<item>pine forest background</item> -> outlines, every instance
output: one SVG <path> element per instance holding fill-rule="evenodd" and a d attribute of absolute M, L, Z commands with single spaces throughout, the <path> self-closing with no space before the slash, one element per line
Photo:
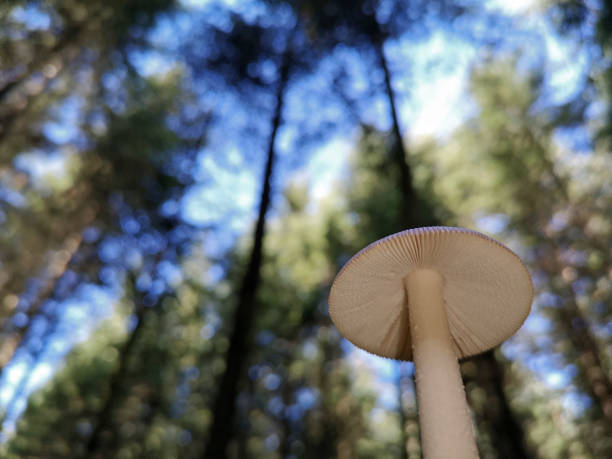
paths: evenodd
<path fill-rule="evenodd" d="M 483 231 L 515 250 L 529 267 L 536 291 L 532 313 L 517 335 L 496 349 L 460 363 L 482 458 L 611 458 L 612 449 L 612 2 L 605 0 L 524 0 L 515 2 L 462 0 L 3 0 L 0 7 L 0 454 L 1 458 L 418 458 L 421 454 L 411 365 L 373 357 L 345 342 L 328 318 L 327 297 L 334 275 L 353 254 L 374 240 L 404 229 L 436 225 L 461 226 Z"/>

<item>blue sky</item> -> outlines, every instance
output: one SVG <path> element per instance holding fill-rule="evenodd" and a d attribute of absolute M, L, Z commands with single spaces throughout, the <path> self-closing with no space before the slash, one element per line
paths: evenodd
<path fill-rule="evenodd" d="M 438 29 L 425 43 L 396 42 L 387 44 L 386 52 L 391 62 L 397 64 L 405 59 L 407 68 L 395 73 L 393 81 L 399 103 L 400 121 L 409 142 L 432 136 L 438 138 L 445 138 L 468 117 L 474 114 L 476 109 L 467 92 L 467 85 L 470 69 L 480 56 L 478 51 L 471 44 Z M 217 221 L 221 215 L 233 215 L 229 221 L 231 228 L 241 230 L 247 227 L 254 214 L 260 171 L 243 167 L 248 164 L 235 145 L 225 145 L 229 161 L 237 167 L 230 171 L 225 170 L 211 157 L 205 155 L 200 164 L 203 176 L 214 175 L 214 183 L 205 185 L 191 193 L 185 204 L 187 217 L 195 221 L 204 222 Z M 541 65 L 548 68 L 550 99 L 559 103 L 569 99 L 581 86 L 587 64 L 585 54 L 574 50 L 570 42 L 565 41 L 535 12 L 521 20 L 522 28 L 539 36 L 544 43 L 546 55 Z M 322 197 L 333 182 L 341 176 L 346 166 L 348 156 L 357 137 L 357 132 L 347 132 L 333 137 L 313 151 L 307 164 L 294 174 L 310 183 L 311 189 L 317 197 Z M 365 118 L 382 129 L 388 129 L 390 125 L 385 99 L 381 98 L 373 104 L 371 114 L 365 113 Z M 514 15 L 534 8 L 534 1 L 522 0 L 517 2 L 489 1 L 490 6 Z M 226 204 L 217 202 L 218 190 L 235 189 L 236 195 Z M 189 8 L 208 3 L 194 0 L 182 0 Z M 540 59 L 540 54 L 528 56 L 530 60 Z M 225 1 L 231 5 L 238 5 L 236 1 Z M 211 148 L 219 148 L 215 142 Z"/>

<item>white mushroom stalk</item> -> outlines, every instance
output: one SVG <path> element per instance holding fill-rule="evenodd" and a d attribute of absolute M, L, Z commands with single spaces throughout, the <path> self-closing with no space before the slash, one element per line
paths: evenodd
<path fill-rule="evenodd" d="M 422 446 L 425 459 L 474 458 L 478 455 L 465 393 L 459 370 L 458 359 L 483 352 L 496 346 L 515 333 L 527 317 L 533 297 L 533 290 L 529 273 L 518 257 L 508 249 L 485 235 L 461 228 L 431 227 L 401 232 L 378 241 L 363 249 L 346 264 L 337 276 L 330 291 L 329 308 L 331 318 L 343 336 L 360 348 L 380 356 L 402 360 L 414 360 Z"/>
<path fill-rule="evenodd" d="M 406 277 L 405 282 L 409 304 L 410 326 L 413 348 L 413 355 L 416 374 L 421 440 L 423 453 L 426 458 L 477 458 L 478 454 L 457 358 L 453 349 L 442 293 L 443 280 L 441 275 L 436 271 L 428 269 L 418 269 Z"/>

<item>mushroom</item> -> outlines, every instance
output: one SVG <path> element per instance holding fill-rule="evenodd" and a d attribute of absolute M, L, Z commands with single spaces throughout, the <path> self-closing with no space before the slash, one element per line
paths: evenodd
<path fill-rule="evenodd" d="M 529 273 L 517 255 L 496 241 L 480 233 L 466 229 L 449 227 L 428 227 L 404 231 L 372 243 L 349 260 L 336 277 L 330 291 L 329 310 L 332 320 L 342 335 L 356 346 L 379 356 L 401 360 L 414 360 L 422 447 L 425 458 L 478 458 L 468 406 L 457 359 L 474 355 L 495 347 L 516 332 L 528 315 L 533 297 L 533 289 Z"/>

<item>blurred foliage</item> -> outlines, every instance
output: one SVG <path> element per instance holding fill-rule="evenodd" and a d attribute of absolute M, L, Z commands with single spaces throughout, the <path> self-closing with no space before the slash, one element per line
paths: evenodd
<path fill-rule="evenodd" d="M 399 365 L 365 354 L 344 341 L 327 314 L 327 294 L 335 274 L 352 255 L 370 242 L 410 226 L 440 224 L 479 228 L 512 247 L 527 263 L 537 288 L 533 312 L 524 329 L 500 348 L 461 363 L 481 457 L 596 458 L 612 457 L 612 261 L 612 162 L 610 158 L 610 5 L 576 1 L 544 2 L 504 23 L 504 39 L 484 25 L 499 13 L 471 2 L 262 0 L 237 4 L 134 0 L 103 2 L 21 0 L 0 5 L 0 410 L 3 426 L 0 447 L 2 457 L 201 457 L 211 443 L 209 434 L 221 396 L 236 410 L 228 425 L 228 457 L 381 458 L 420 457 L 418 421 L 410 364 Z M 401 47 L 419 43 L 436 31 L 465 40 L 477 51 L 466 84 L 473 110 L 445 137 L 411 139 L 405 105 L 414 82 L 406 83 L 412 64 Z M 549 68 L 530 61 L 530 49 L 512 42 L 528 14 L 552 27 L 577 50 L 590 56 L 579 90 L 560 101 L 551 96 Z M 207 194 L 227 177 L 245 174 L 254 174 L 258 218 L 236 224 L 231 217 L 198 221 L 198 215 L 215 215 L 216 203 L 243 203 L 244 189 L 217 188 L 195 217 L 187 211 L 195 193 Z M 299 171 L 332 135 L 353 142 L 345 167 L 321 195 L 316 178 Z M 221 383 L 231 364 L 235 391 Z M 236 348 L 236 329 L 245 336 Z"/>
<path fill-rule="evenodd" d="M 609 248 L 612 241 L 609 222 L 611 201 L 607 185 L 610 175 L 608 152 L 599 150 L 580 156 L 557 146 L 553 139 L 554 130 L 563 126 L 556 116 L 556 111 L 538 110 L 536 103 L 542 78 L 537 75 L 522 75 L 514 70 L 516 64 L 510 61 L 489 63 L 475 69 L 472 78 L 472 92 L 480 108 L 478 118 L 459 131 L 451 142 L 442 148 L 436 162 L 446 180 L 437 183 L 437 191 L 451 207 L 463 214 L 482 218 L 491 215 L 501 218 L 505 237 L 520 243 L 534 275 L 537 292 L 535 313 L 549 319 L 548 339 L 533 338 L 520 344 L 533 354 L 550 354 L 556 368 L 571 375 L 572 384 L 565 389 L 570 393 L 577 391 L 590 397 L 589 408 L 582 410 L 581 417 L 592 431 L 573 432 L 576 439 L 571 441 L 572 435 L 558 433 L 556 443 L 560 449 L 552 456 L 573 454 L 573 450 L 587 452 L 598 458 L 610 455 L 609 435 L 611 390 L 610 343 L 609 334 L 598 332 L 597 325 L 609 322 L 609 293 L 597 292 L 609 282 Z M 533 442 L 543 448 L 551 441 L 551 433 L 534 426 L 530 430 Z M 470 219 L 461 223 L 469 226 Z"/>

